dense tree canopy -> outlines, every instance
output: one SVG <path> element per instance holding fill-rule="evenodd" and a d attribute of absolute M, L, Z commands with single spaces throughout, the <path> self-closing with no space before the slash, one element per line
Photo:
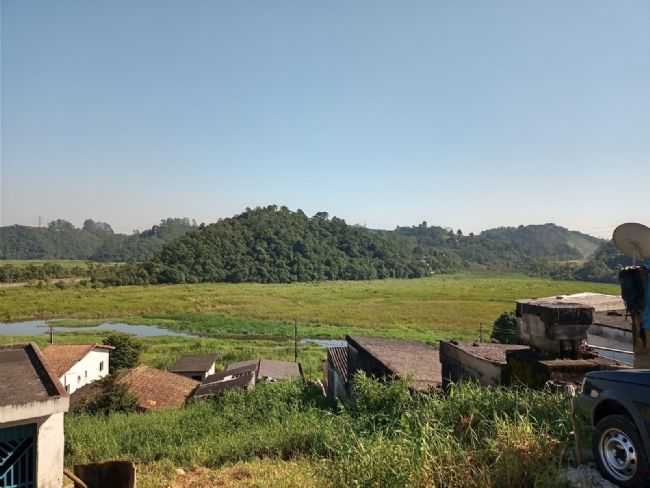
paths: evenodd
<path fill-rule="evenodd" d="M 423 276 L 429 273 L 429 265 L 414 255 L 404 246 L 380 233 L 347 224 L 343 220 L 321 212 L 310 218 L 301 211 L 293 212 L 285 207 L 270 206 L 251 210 L 207 226 L 203 226 L 166 245 L 154 261 L 163 267 L 159 281 L 170 282 L 226 281 L 232 282 L 256 281 L 265 283 L 341 279 L 367 279 L 397 277 L 402 278 Z"/>
<path fill-rule="evenodd" d="M 519 272 L 565 279 L 615 281 L 618 267 L 631 264 L 608 242 L 552 224 L 491 229 L 477 235 L 426 224 L 397 228 L 393 231 L 375 230 L 347 224 L 344 220 L 320 211 L 310 218 L 302 212 L 272 205 L 264 208 L 248 209 L 242 214 L 200 227 L 187 219 L 166 219 L 150 229 L 128 235 L 114 233 L 110 225 L 88 219 L 80 230 L 65 220 L 56 220 L 44 228 L 13 226 L 0 228 L 0 259 L 44 259 L 61 258 L 130 263 L 120 266 L 89 266 L 86 273 L 92 283 L 107 285 L 159 283 L 209 282 L 213 281 L 278 283 L 319 280 L 405 278 L 476 269 Z M 17 268 L 6 265 L 0 269 L 0 282 L 67 277 L 71 271 L 44 267 Z"/>
<path fill-rule="evenodd" d="M 169 218 L 161 221 L 161 223 L 141 233 L 136 232 L 131 235 L 116 234 L 109 224 L 88 219 L 84 223 L 81 229 L 64 220 L 56 220 L 49 223 L 46 228 L 22 226 L 14 226 L 0 227 L 0 259 L 74 259 L 110 262 L 143 261 L 151 258 L 160 251 L 165 243 L 181 236 L 197 226 L 187 219 Z"/>

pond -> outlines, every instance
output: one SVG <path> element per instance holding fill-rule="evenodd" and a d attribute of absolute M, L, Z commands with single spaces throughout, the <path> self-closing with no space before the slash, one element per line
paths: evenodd
<path fill-rule="evenodd" d="M 75 327 L 53 326 L 54 333 L 74 332 L 87 333 L 105 332 L 106 331 L 124 333 L 141 337 L 167 336 L 190 337 L 199 337 L 189 334 L 175 331 L 157 326 L 141 325 L 135 325 L 120 323 L 107 322 L 94 326 Z M 41 320 L 10 323 L 0 323 L 0 336 L 30 336 L 45 335 L 49 334 L 49 327 L 46 321 Z"/>

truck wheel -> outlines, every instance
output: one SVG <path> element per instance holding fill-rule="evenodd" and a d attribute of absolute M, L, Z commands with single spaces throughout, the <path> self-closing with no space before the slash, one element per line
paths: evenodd
<path fill-rule="evenodd" d="M 628 417 L 621 415 L 610 415 L 601 420 L 597 425 L 593 438 L 593 452 L 601 473 L 608 479 L 621 486 L 628 488 L 638 488 L 646 486 L 649 471 L 648 459 L 643 447 L 639 433 L 634 423 Z"/>

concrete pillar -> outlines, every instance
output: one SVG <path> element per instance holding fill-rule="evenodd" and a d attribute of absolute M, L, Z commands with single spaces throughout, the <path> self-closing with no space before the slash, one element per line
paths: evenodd
<path fill-rule="evenodd" d="M 61 488 L 63 483 L 64 445 L 64 413 L 56 413 L 48 417 L 38 424 L 37 465 L 36 470 L 39 488 Z"/>

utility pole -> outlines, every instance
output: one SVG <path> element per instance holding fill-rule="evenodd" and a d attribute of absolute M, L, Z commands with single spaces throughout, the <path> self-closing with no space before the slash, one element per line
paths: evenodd
<path fill-rule="evenodd" d="M 298 353 L 297 326 L 297 320 L 294 320 L 294 362 L 297 362 L 298 358 Z"/>

